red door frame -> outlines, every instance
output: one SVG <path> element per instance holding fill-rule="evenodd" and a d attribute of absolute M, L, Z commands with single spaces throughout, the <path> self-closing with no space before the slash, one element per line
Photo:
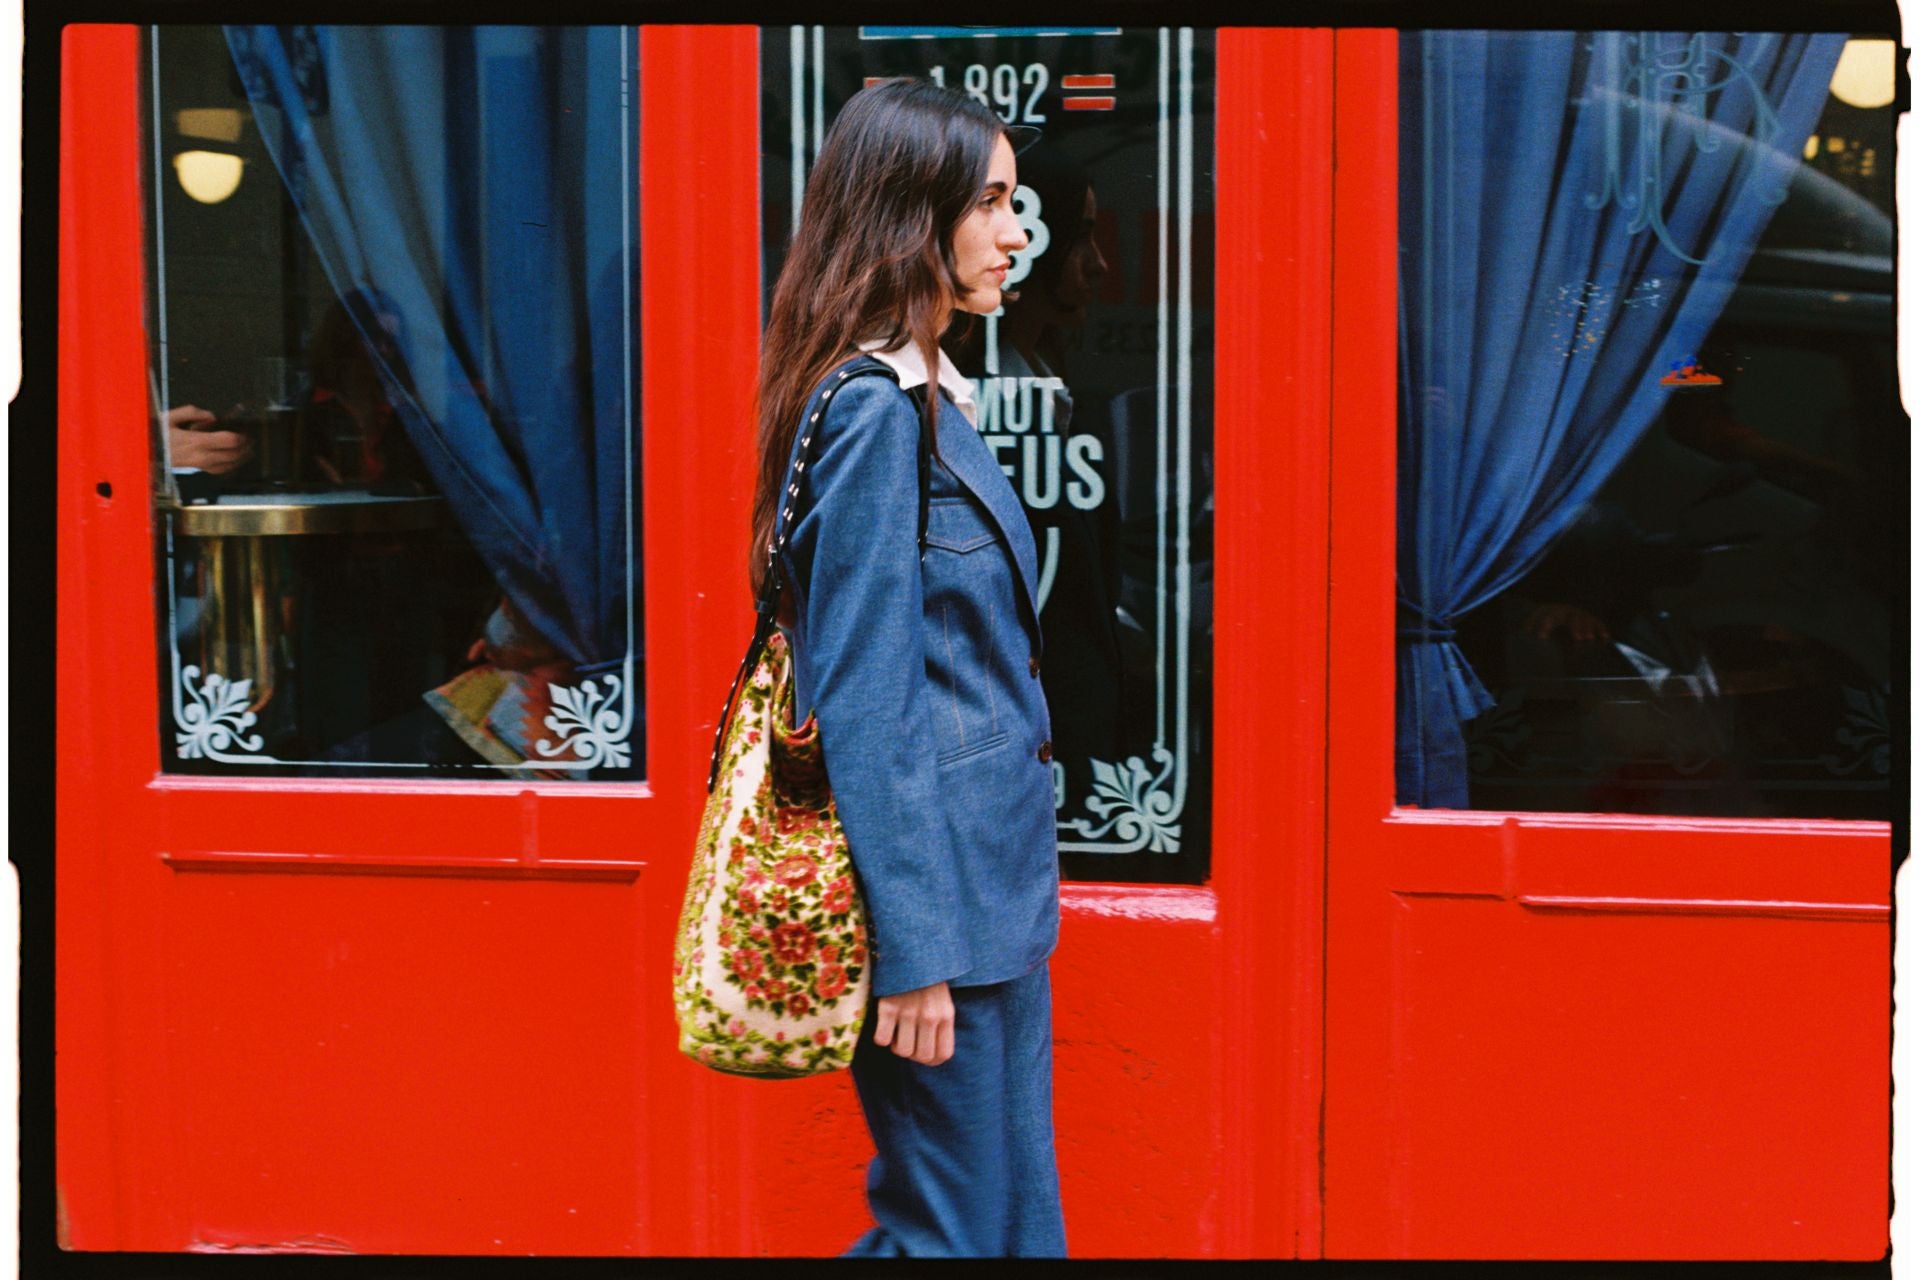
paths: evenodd
<path fill-rule="evenodd" d="M 57 1154 L 64 1241 L 80 1249 L 727 1254 L 830 1252 L 858 1226 L 864 1138 L 845 1078 L 774 1087 L 711 1076 L 678 1057 L 663 981 L 716 701 L 748 618 L 740 577 L 758 319 L 758 29 L 648 26 L 640 39 L 642 330 L 648 783 L 528 784 L 186 778 L 159 773 L 145 364 L 138 29 L 74 26 L 63 32 L 58 465 Z M 1313 1257 L 1319 1250 L 1329 422 L 1333 203 L 1332 155 L 1334 37 L 1327 31 L 1222 30 L 1218 36 L 1217 560 L 1215 827 L 1212 882 L 1201 886 L 1068 885 L 1055 981 L 1063 1186 L 1077 1254 Z M 1378 89 L 1386 71 L 1362 66 L 1347 74 Z M 769 1133 L 796 1139 L 767 1156 Z"/>
<path fill-rule="evenodd" d="M 1393 805 L 1396 110 L 1394 32 L 1342 32 L 1338 56 L 1333 388 L 1332 537 L 1330 681 L 1340 703 L 1329 717 L 1328 961 L 1325 1251 L 1328 1257 L 1880 1258 L 1887 1245 L 1891 825 L 1872 822 L 1690 819 L 1403 809 Z"/>

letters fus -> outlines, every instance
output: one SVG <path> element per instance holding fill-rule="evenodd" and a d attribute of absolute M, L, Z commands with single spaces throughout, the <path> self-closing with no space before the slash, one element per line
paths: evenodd
<path fill-rule="evenodd" d="M 1105 454 L 1101 440 L 1091 435 L 1059 435 L 1055 419 L 1056 396 L 1064 390 L 1064 381 L 1057 377 L 988 377 L 972 380 L 979 418 L 977 428 L 1005 474 L 1013 481 L 1027 507 L 1042 510 L 1056 507 L 1062 499 L 1077 510 L 1091 510 L 1105 501 L 1105 483 L 1098 466 Z"/>

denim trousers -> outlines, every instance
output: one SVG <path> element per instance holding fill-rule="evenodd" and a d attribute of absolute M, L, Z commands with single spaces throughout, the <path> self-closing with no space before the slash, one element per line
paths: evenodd
<path fill-rule="evenodd" d="M 1051 999 L 1047 964 L 1021 977 L 997 984 L 950 988 L 955 1008 L 955 1052 L 948 1061 L 934 1068 L 913 1062 L 873 1043 L 876 1010 L 871 1007 L 851 1069 L 877 1153 L 867 1171 L 868 1201 L 876 1223 L 843 1257 L 1065 1257 L 1066 1247 L 1053 1139 Z"/>

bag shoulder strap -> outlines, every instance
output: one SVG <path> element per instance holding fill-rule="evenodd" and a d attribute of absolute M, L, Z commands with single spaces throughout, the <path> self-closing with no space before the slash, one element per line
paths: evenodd
<path fill-rule="evenodd" d="M 805 469 L 813 460 L 817 427 L 833 396 L 852 379 L 864 376 L 883 375 L 899 382 L 893 368 L 866 354 L 842 364 L 824 380 L 803 409 L 801 424 L 790 454 L 789 466 L 771 541 L 767 548 L 767 563 L 756 607 L 756 626 L 746 652 L 732 682 L 717 723 L 707 788 L 710 793 L 716 784 L 726 733 L 742 684 L 752 670 L 775 625 L 783 584 L 780 563 L 800 495 Z M 925 550 L 929 500 L 930 433 L 922 413 L 918 465 L 919 502 L 917 544 L 922 556 Z"/>

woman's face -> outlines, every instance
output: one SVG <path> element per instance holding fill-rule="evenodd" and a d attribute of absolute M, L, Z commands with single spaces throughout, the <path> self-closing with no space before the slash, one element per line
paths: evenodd
<path fill-rule="evenodd" d="M 977 314 L 989 314 L 1001 305 L 1004 280 L 1011 263 L 1010 254 L 1027 246 L 1027 238 L 1013 210 L 1012 200 L 1017 182 L 1013 150 L 1003 135 L 996 142 L 984 188 L 953 234 L 953 258 L 963 292 L 955 301 L 956 308 Z"/>
<path fill-rule="evenodd" d="M 1085 195 L 1079 224 L 1072 228 L 1073 238 L 1060 271 L 1050 300 L 1059 314 L 1058 321 L 1066 325 L 1083 325 L 1099 284 L 1104 278 L 1109 267 L 1094 237 L 1096 199 L 1090 188 Z"/>

